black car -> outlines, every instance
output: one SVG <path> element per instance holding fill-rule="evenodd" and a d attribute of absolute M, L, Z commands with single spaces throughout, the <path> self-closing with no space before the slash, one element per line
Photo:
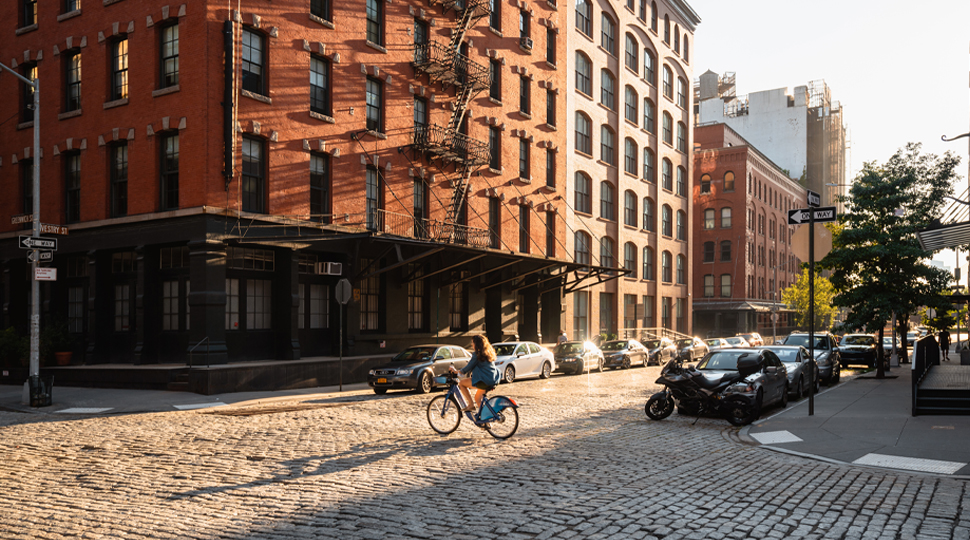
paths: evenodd
<path fill-rule="evenodd" d="M 841 359 L 841 363 L 843 367 L 855 364 L 863 364 L 870 368 L 876 367 L 877 363 L 877 343 L 874 336 L 867 334 L 847 334 L 843 339 L 839 348 Z"/>
<path fill-rule="evenodd" d="M 687 362 L 693 362 L 702 358 L 709 352 L 709 347 L 704 341 L 695 337 L 693 338 L 684 338 L 676 340 L 675 344 L 677 349 L 677 357 L 681 360 Z"/>
<path fill-rule="evenodd" d="M 601 347 L 605 362 L 605 367 L 612 368 L 619 368 L 628 369 L 633 364 L 646 366 L 648 350 L 638 340 L 614 340 L 603 343 Z"/>
<path fill-rule="evenodd" d="M 554 358 L 557 372 L 563 372 L 569 374 L 579 374 L 585 371 L 603 371 L 605 364 L 603 353 L 596 345 L 589 341 L 568 341 L 560 344 L 554 349 Z"/>
<path fill-rule="evenodd" d="M 669 338 L 664 337 L 659 339 L 655 338 L 642 341 L 643 345 L 648 349 L 648 358 L 647 365 L 663 365 L 668 361 L 677 357 L 677 348 L 673 341 Z"/>
<path fill-rule="evenodd" d="M 434 378 L 444 376 L 452 365 L 458 370 L 466 366 L 472 354 L 462 347 L 453 345 L 430 344 L 409 347 L 397 355 L 388 363 L 370 371 L 368 375 L 367 381 L 377 394 L 383 394 L 392 389 L 414 389 L 420 393 L 427 393 L 437 386 Z"/>

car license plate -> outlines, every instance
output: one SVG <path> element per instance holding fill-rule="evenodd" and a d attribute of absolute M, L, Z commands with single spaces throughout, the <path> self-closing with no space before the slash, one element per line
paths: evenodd
<path fill-rule="evenodd" d="M 387 383 L 387 379 L 385 378 L 378 378 L 377 381 L 378 384 L 385 384 Z"/>

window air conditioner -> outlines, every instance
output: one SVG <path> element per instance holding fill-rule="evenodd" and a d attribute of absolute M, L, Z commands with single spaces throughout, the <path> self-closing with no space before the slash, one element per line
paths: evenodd
<path fill-rule="evenodd" d="M 315 265 L 315 273 L 318 275 L 342 275 L 342 263 L 326 262 L 316 262 Z"/>
<path fill-rule="evenodd" d="M 526 37 L 524 36 L 520 38 L 520 44 L 524 49 L 529 50 L 531 51 L 533 47 L 533 41 L 530 37 Z"/>

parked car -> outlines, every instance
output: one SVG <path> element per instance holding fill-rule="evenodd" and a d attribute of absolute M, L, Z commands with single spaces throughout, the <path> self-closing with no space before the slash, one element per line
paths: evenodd
<path fill-rule="evenodd" d="M 728 388 L 727 393 L 739 393 L 754 399 L 760 408 L 777 403 L 783 407 L 787 405 L 789 389 L 786 366 L 774 352 L 765 348 L 736 348 L 734 349 L 723 349 L 709 353 L 696 367 L 713 385 L 728 372 L 737 372 L 739 360 L 744 359 L 749 361 L 754 357 L 758 364 L 757 371 Z"/>
<path fill-rule="evenodd" d="M 907 333 L 906 338 L 907 346 L 910 351 L 914 345 L 915 341 L 921 337 L 919 332 L 913 331 Z"/>
<path fill-rule="evenodd" d="M 753 332 L 755 333 L 744 333 L 736 335 L 743 338 L 753 347 L 757 347 L 765 345 L 764 341 L 762 337 L 759 333 Z"/>
<path fill-rule="evenodd" d="M 875 337 L 869 334 L 849 334 L 844 336 L 842 344 L 839 348 L 841 359 L 841 363 L 843 367 L 854 364 L 863 364 L 870 368 L 876 367 L 878 354 L 876 341 Z"/>
<path fill-rule="evenodd" d="M 537 376 L 544 379 L 550 377 L 555 368 L 555 359 L 552 352 L 536 343 L 532 342 L 503 342 L 503 343 L 492 344 L 496 354 L 495 366 L 500 370 L 504 382 L 511 383 L 517 378 L 522 377 Z"/>
<path fill-rule="evenodd" d="M 619 368 L 628 369 L 634 364 L 646 366 L 648 352 L 645 346 L 638 341 L 632 340 L 615 340 L 604 343 L 601 347 L 605 362 L 605 367 L 612 368 Z"/>
<path fill-rule="evenodd" d="M 730 348 L 731 346 L 726 339 L 722 338 L 713 338 L 705 340 L 708 347 L 709 351 L 712 351 L 724 348 Z"/>
<path fill-rule="evenodd" d="M 820 373 L 820 379 L 828 385 L 836 383 L 840 380 L 841 365 L 840 352 L 835 336 L 827 332 L 816 332 L 814 335 L 815 341 L 813 349 L 814 356 Z M 783 345 L 791 345 L 809 348 L 809 333 L 795 332 L 786 337 Z"/>
<path fill-rule="evenodd" d="M 884 349 L 887 353 L 891 352 L 893 347 L 893 340 L 892 336 L 884 336 L 882 340 L 882 345 Z M 896 349 L 898 350 L 902 348 L 902 342 L 897 335 L 896 342 Z"/>
<path fill-rule="evenodd" d="M 643 343 L 648 350 L 648 358 L 647 365 L 661 365 L 672 359 L 676 358 L 677 351 L 676 346 L 671 338 L 657 338 L 646 340 Z"/>
<path fill-rule="evenodd" d="M 709 348 L 705 342 L 698 338 L 683 338 L 676 341 L 675 344 L 677 348 L 677 357 L 686 362 L 693 362 L 702 358 L 709 352 Z"/>
<path fill-rule="evenodd" d="M 435 378 L 444 376 L 452 365 L 458 370 L 466 366 L 472 354 L 462 347 L 453 345 L 429 344 L 409 347 L 395 356 L 386 364 L 369 371 L 367 381 L 376 394 L 384 394 L 391 389 L 413 389 L 420 393 L 427 393 L 436 387 Z"/>
<path fill-rule="evenodd" d="M 810 384 L 814 384 L 814 392 L 819 392 L 819 372 L 817 363 L 811 359 L 808 350 L 800 346 L 782 346 L 767 346 L 763 348 L 774 352 L 785 365 L 787 372 L 790 392 L 793 397 L 797 398 L 807 396 L 809 392 Z"/>
<path fill-rule="evenodd" d="M 590 341 L 568 341 L 557 345 L 554 351 L 556 370 L 569 374 L 576 374 L 592 370 L 603 371 L 605 363 L 602 351 Z"/>
<path fill-rule="evenodd" d="M 731 348 L 750 348 L 751 344 L 744 338 L 739 336 L 732 337 L 725 338 L 725 339 Z"/>

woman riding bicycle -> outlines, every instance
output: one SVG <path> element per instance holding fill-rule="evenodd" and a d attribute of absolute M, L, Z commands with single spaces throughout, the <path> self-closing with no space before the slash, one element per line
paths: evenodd
<path fill-rule="evenodd" d="M 464 378 L 459 381 L 459 389 L 468 405 L 462 410 L 466 412 L 474 412 L 481 404 L 482 397 L 487 389 L 494 387 L 499 383 L 501 376 L 500 372 L 494 364 L 496 356 L 493 348 L 486 337 L 477 335 L 472 338 L 474 351 L 470 360 L 460 372 L 463 376 L 472 373 L 470 378 Z M 477 389 L 474 402 L 470 398 L 470 389 L 473 385 Z M 452 366 L 451 371 L 455 371 Z"/>

